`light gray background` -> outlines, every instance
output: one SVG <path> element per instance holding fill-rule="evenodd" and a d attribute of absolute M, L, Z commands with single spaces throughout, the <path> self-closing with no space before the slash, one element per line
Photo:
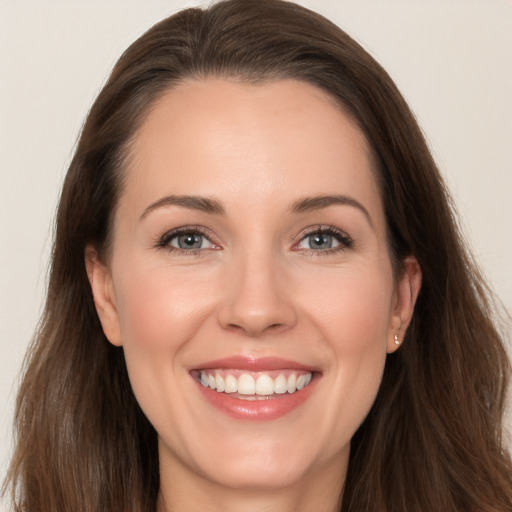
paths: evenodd
<path fill-rule="evenodd" d="M 11 445 L 12 411 L 17 378 L 24 353 L 41 311 L 51 239 L 51 227 L 59 189 L 84 117 L 117 57 L 133 40 L 154 23 L 182 6 L 198 5 L 193 1 L 172 1 L 0 0 L 0 387 L 0 479 L 4 477 Z M 512 3 L 508 0 L 313 0 L 300 2 L 329 17 L 363 44 L 392 75 L 416 114 L 455 198 L 464 231 L 493 287 L 510 312 L 512 305 Z"/>

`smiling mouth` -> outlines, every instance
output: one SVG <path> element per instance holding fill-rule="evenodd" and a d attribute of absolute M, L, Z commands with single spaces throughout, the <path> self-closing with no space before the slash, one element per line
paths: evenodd
<path fill-rule="evenodd" d="M 228 394 L 233 398 L 244 400 L 266 400 L 296 393 L 310 384 L 313 377 L 313 372 L 290 370 L 259 372 L 251 372 L 242 370 L 214 369 L 203 369 L 194 372 L 196 378 L 204 387 L 223 394 Z"/>

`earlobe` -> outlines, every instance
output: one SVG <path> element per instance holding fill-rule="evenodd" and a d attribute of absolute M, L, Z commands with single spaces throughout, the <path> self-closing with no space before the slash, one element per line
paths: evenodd
<path fill-rule="evenodd" d="M 396 299 L 389 326 L 388 333 L 387 352 L 391 353 L 398 349 L 404 339 L 405 333 L 412 319 L 417 298 L 420 291 L 422 280 L 422 273 L 417 258 L 410 256 L 403 261 L 403 272 L 397 284 L 397 288 Z"/>
<path fill-rule="evenodd" d="M 112 280 L 111 272 L 100 260 L 97 251 L 91 246 L 87 246 L 85 252 L 85 261 L 86 269 L 94 300 L 96 310 L 106 337 L 113 345 L 120 346 L 122 345 L 119 322 Z"/>

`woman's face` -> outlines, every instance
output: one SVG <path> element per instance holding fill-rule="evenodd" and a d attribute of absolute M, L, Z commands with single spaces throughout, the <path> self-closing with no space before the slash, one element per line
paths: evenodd
<path fill-rule="evenodd" d="M 271 488 L 310 483 L 330 475 L 343 476 L 348 459 L 350 439 L 369 411 L 377 393 L 387 352 L 395 350 L 394 334 L 401 338 L 411 316 L 419 270 L 410 259 L 403 277 L 395 281 L 386 242 L 385 218 L 368 145 L 358 126 L 323 92 L 305 83 L 288 80 L 254 86 L 230 80 L 210 79 L 183 83 L 166 93 L 155 105 L 135 137 L 115 218 L 112 251 L 105 268 L 90 249 L 87 255 L 88 269 L 100 318 L 109 341 L 123 347 L 131 383 L 138 402 L 158 433 L 162 475 L 184 476 L 222 486 Z"/>

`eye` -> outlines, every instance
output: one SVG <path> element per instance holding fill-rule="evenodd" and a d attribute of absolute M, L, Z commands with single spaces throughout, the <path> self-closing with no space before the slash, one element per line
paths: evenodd
<path fill-rule="evenodd" d="M 194 254 L 198 251 L 212 249 L 217 249 L 220 247 L 211 241 L 210 237 L 203 232 L 204 228 L 198 227 L 184 227 L 167 232 L 158 239 L 156 243 L 156 248 L 164 248 L 170 251 L 176 251 L 184 253 Z"/>
<path fill-rule="evenodd" d="M 330 249 L 336 247 L 340 245 L 339 241 L 335 239 L 333 235 L 323 232 L 319 232 L 307 236 L 299 243 L 298 247 L 304 249 L 308 249 L 321 250 Z"/>
<path fill-rule="evenodd" d="M 332 252 L 338 250 L 342 250 L 346 248 L 351 247 L 353 243 L 350 237 L 344 233 L 332 227 L 318 227 L 315 231 L 311 231 L 303 236 L 296 246 L 297 249 L 303 249 L 318 252 Z"/>
<path fill-rule="evenodd" d="M 185 250 L 196 249 L 205 249 L 210 247 L 211 243 L 203 234 L 191 232 L 188 233 L 176 235 L 170 238 L 168 244 L 174 247 Z"/>

